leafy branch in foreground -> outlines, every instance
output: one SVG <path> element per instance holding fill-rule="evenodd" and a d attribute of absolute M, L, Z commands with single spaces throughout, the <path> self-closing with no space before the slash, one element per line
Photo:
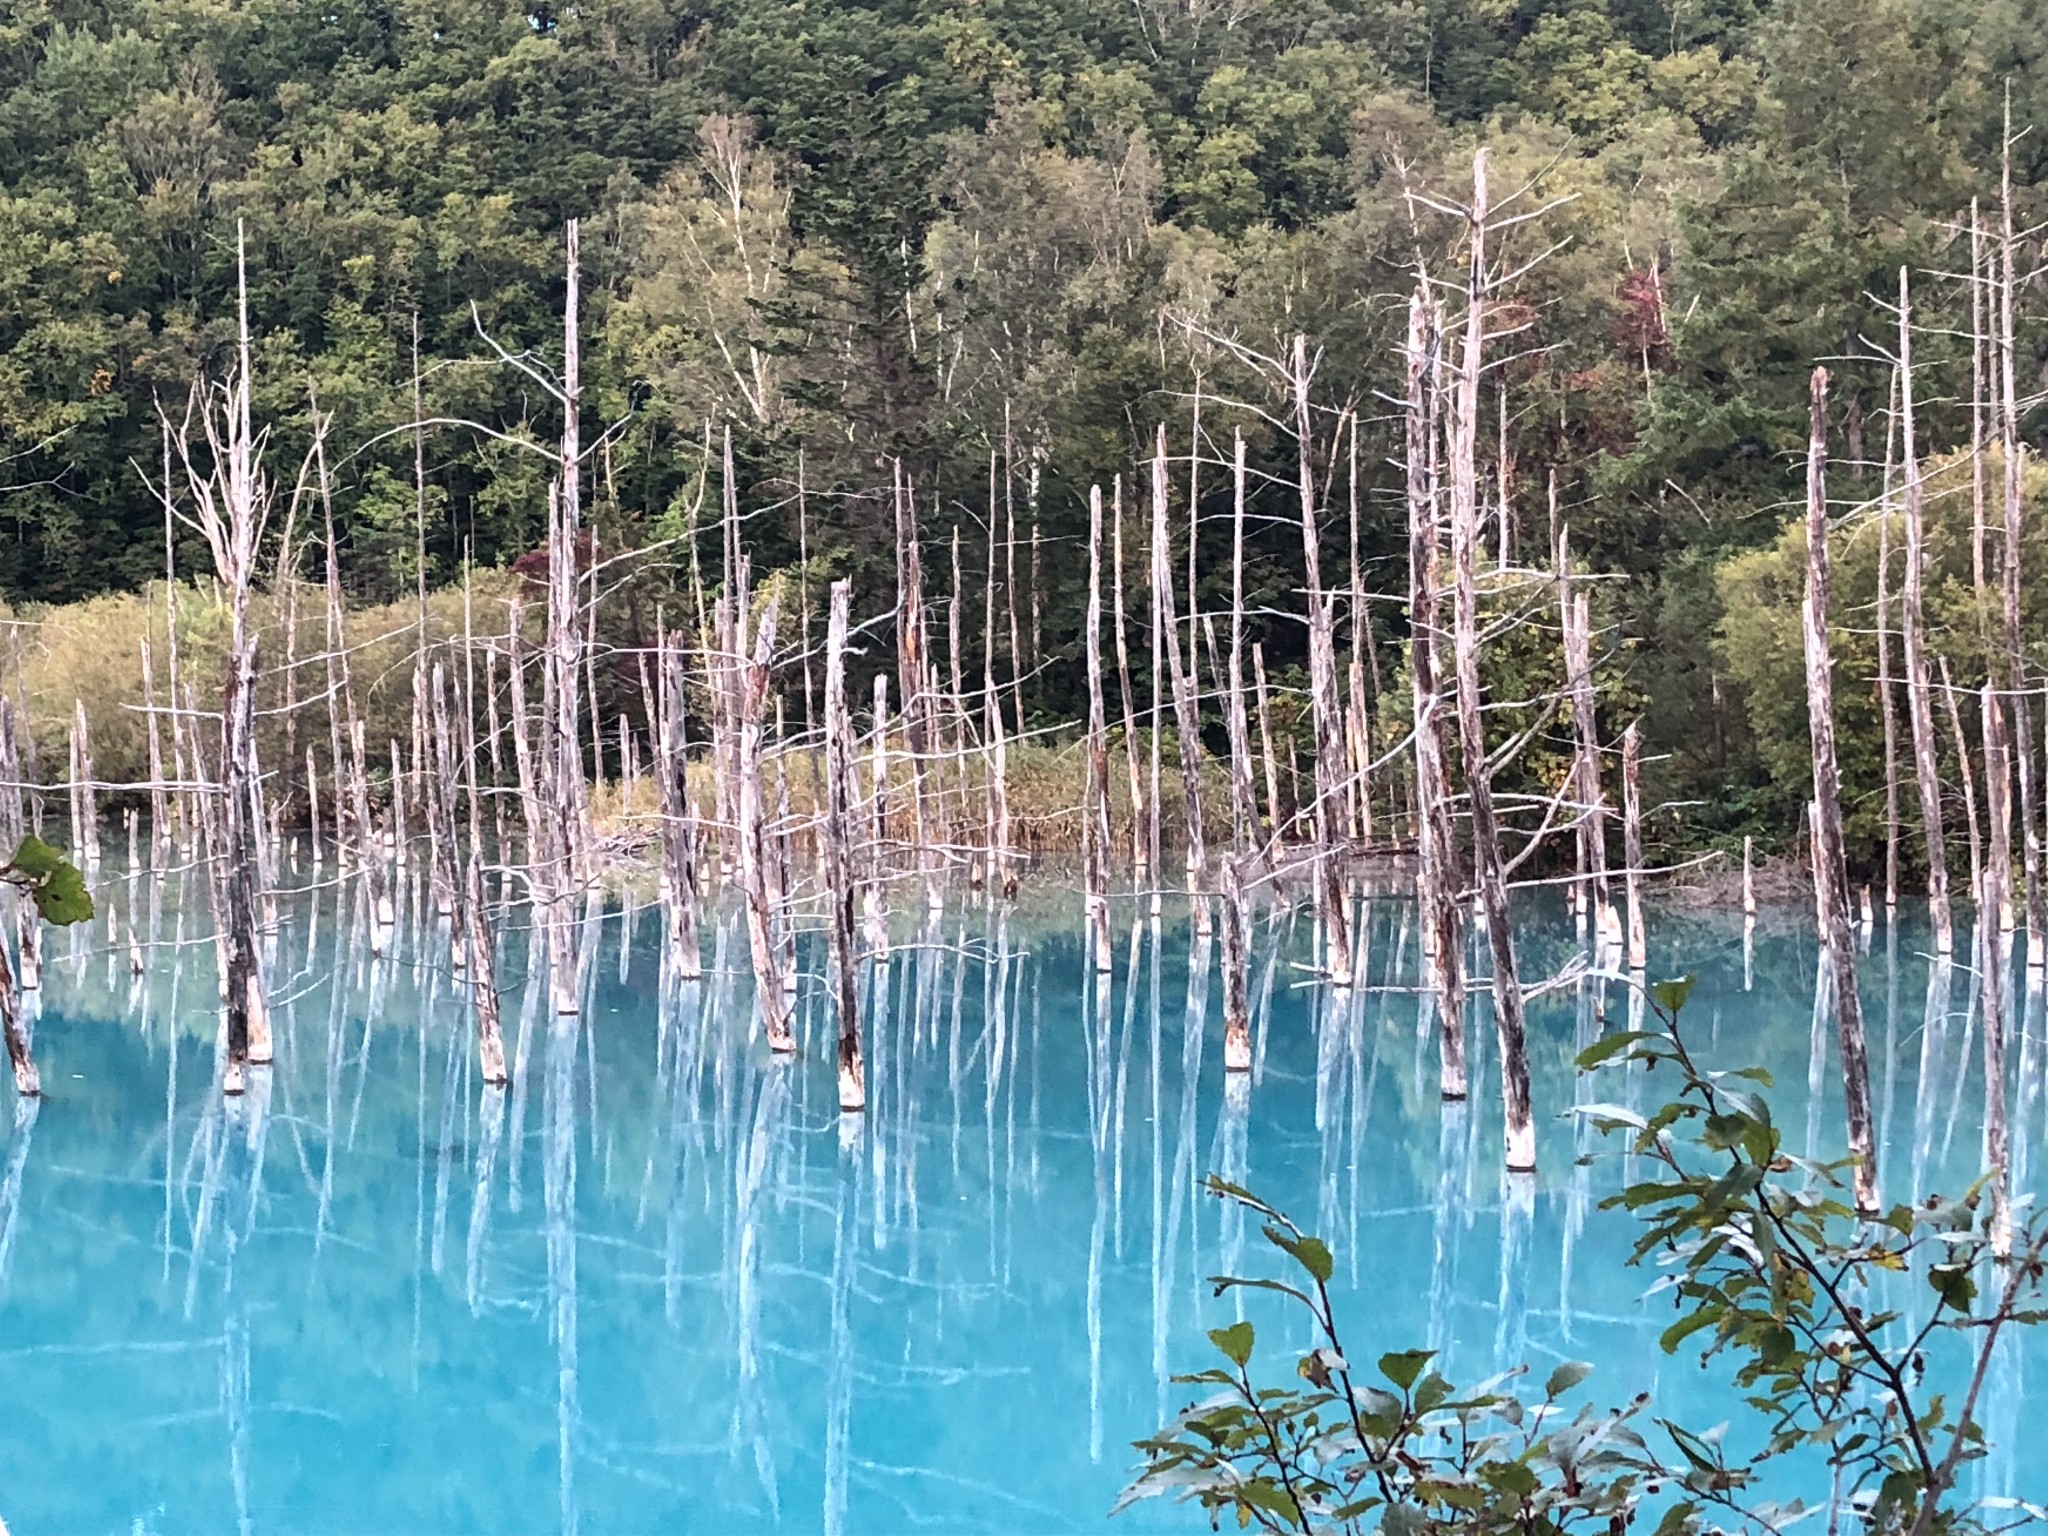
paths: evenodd
<path fill-rule="evenodd" d="M 1642 1481 L 1657 1472 L 1632 1424 L 1647 1398 L 1619 1412 L 1565 1407 L 1562 1400 L 1587 1377 L 1588 1366 L 1567 1362 L 1550 1373 L 1539 1402 L 1528 1403 L 1505 1389 L 1505 1377 L 1462 1392 L 1432 1367 L 1430 1351 L 1382 1353 L 1374 1380 L 1355 1381 L 1328 1291 L 1335 1264 L 1326 1245 L 1245 1189 L 1211 1175 L 1207 1192 L 1245 1207 L 1263 1219 L 1263 1233 L 1300 1271 L 1300 1279 L 1211 1277 L 1217 1295 L 1244 1290 L 1277 1293 L 1310 1314 L 1318 1342 L 1295 1362 L 1298 1385 L 1259 1386 L 1250 1374 L 1256 1334 L 1249 1320 L 1210 1332 L 1227 1365 L 1174 1379 L 1214 1390 L 1154 1436 L 1136 1442 L 1145 1464 L 1115 1508 L 1162 1495 L 1199 1502 L 1215 1526 L 1222 1513 L 1234 1513 L 1237 1525 L 1276 1532 L 1359 1531 L 1376 1526 L 1407 1536 L 1449 1531 L 1559 1533 L 1580 1529 L 1617 1530 L 1629 1516 Z"/>
<path fill-rule="evenodd" d="M 24 836 L 11 860 L 0 871 L 0 880 L 21 890 L 33 901 L 42 920 L 61 927 L 92 920 L 96 910 L 80 869 L 59 850 L 32 834 Z"/>
<path fill-rule="evenodd" d="M 63 853 L 31 834 L 24 836 L 12 859 L 0 869 L 0 883 L 14 886 L 35 904 L 39 919 L 63 926 L 93 919 L 94 906 L 80 871 Z M 40 1095 L 40 1077 L 32 1056 L 14 972 L 4 941 L 0 941 L 0 1041 L 4 1043 L 19 1095 L 28 1100 Z M 25 967 L 32 956 L 34 925 L 25 921 L 21 930 Z"/>
<path fill-rule="evenodd" d="M 1771 1083 L 1762 1071 L 1709 1072 L 1696 1063 L 1678 1024 L 1691 979 L 1649 988 L 1661 1028 L 1607 1036 L 1579 1057 L 1582 1069 L 1632 1063 L 1676 1069 L 1679 1095 L 1648 1118 L 1612 1105 L 1582 1109 L 1604 1133 L 1625 1135 L 1656 1172 L 1603 1202 L 1636 1213 L 1644 1224 L 1630 1263 L 1652 1260 L 1664 1271 L 1650 1294 L 1671 1294 L 1677 1314 L 1660 1341 L 1668 1354 L 1692 1339 L 1704 1339 L 1703 1357 L 1733 1356 L 1735 1382 L 1766 1425 L 1762 1446 L 1744 1461 L 1730 1461 L 1722 1445 L 1665 1424 L 1684 1461 L 1676 1473 L 1689 1496 L 1753 1518 L 1734 1498 L 1764 1461 L 1805 1453 L 1818 1457 L 1847 1509 L 1868 1531 L 1912 1536 L 1985 1530 L 1982 1510 L 1956 1498 L 1960 1471 L 1987 1450 L 1976 1407 L 1999 1340 L 2008 1327 L 2038 1323 L 2048 1230 L 2036 1216 L 2013 1236 L 2010 1257 L 1996 1256 L 2003 1236 L 1983 1177 L 1958 1200 L 1935 1196 L 1860 1220 L 1845 1196 L 1841 1176 L 1853 1161 L 1816 1162 L 1790 1153 L 1760 1091 Z M 1941 1386 L 1962 1382 L 1960 1403 Z"/>
<path fill-rule="evenodd" d="M 1429 1352 L 1382 1353 L 1372 1379 L 1353 1369 L 1330 1297 L 1333 1261 L 1327 1246 L 1246 1189 L 1211 1176 L 1207 1191 L 1259 1216 L 1266 1239 L 1294 1265 L 1284 1278 L 1212 1276 L 1216 1293 L 1268 1292 L 1309 1315 L 1314 1341 L 1284 1385 L 1261 1384 L 1252 1373 L 1256 1331 L 1249 1320 L 1210 1332 L 1225 1365 L 1175 1378 L 1208 1393 L 1137 1447 L 1144 1461 L 1115 1508 L 1162 1495 L 1199 1504 L 1211 1519 L 1274 1532 L 1389 1532 L 1396 1536 L 1560 1536 L 1575 1530 L 1620 1531 L 1654 1511 L 1656 1536 L 1689 1536 L 1720 1527 L 1775 1534 L 1812 1511 L 1806 1502 L 1771 1503 L 1760 1496 L 1767 1464 L 1779 1463 L 1770 1481 L 1828 1488 L 1834 1516 L 1876 1536 L 1987 1536 L 1989 1506 L 1958 1498 L 1959 1472 L 1987 1449 L 1976 1406 L 2001 1334 L 2048 1317 L 2039 1307 L 2048 1231 L 2029 1221 L 2007 1259 L 1994 1256 L 1994 1220 L 1980 1183 L 1959 1200 L 1935 1198 L 1862 1222 L 1841 1196 L 1842 1162 L 1818 1163 L 1788 1154 L 1762 1095 L 1764 1072 L 1706 1073 L 1693 1060 L 1677 1024 L 1689 981 L 1650 989 L 1662 1028 L 1607 1036 L 1579 1058 L 1585 1071 L 1638 1063 L 1677 1068 L 1679 1096 L 1648 1117 L 1607 1104 L 1582 1110 L 1657 1170 L 1603 1203 L 1638 1214 L 1645 1227 L 1629 1262 L 1655 1258 L 1679 1314 L 1661 1338 L 1667 1353 L 1694 1339 L 1735 1360 L 1734 1379 L 1763 1426 L 1757 1450 L 1733 1455 L 1724 1435 L 1654 1419 L 1671 1451 L 1653 1453 L 1636 1426 L 1650 1406 L 1645 1393 L 1617 1412 L 1564 1404 L 1589 1369 L 1571 1362 L 1554 1370 L 1535 1401 L 1511 1390 L 1518 1372 L 1461 1392 L 1436 1370 Z M 1936 1384 L 1953 1376 L 1967 1383 L 1959 1404 Z"/>

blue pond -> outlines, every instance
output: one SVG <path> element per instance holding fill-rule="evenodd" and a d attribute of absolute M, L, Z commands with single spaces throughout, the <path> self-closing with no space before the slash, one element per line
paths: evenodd
<path fill-rule="evenodd" d="M 1139 1437 L 1186 1399 L 1169 1375 L 1208 1363 L 1203 1331 L 1236 1315 L 1204 1277 L 1270 1264 L 1265 1243 L 1197 1188 L 1212 1169 L 1248 1183 L 1331 1242 L 1355 1352 L 1433 1346 L 1455 1380 L 1585 1358 L 1601 1401 L 1653 1393 L 1659 1413 L 1702 1427 L 1742 1412 L 1721 1368 L 1656 1349 L 1667 1314 L 1640 1299 L 1651 1277 L 1624 1267 L 1630 1219 L 1596 1209 L 1625 1173 L 1567 1113 L 1575 1101 L 1653 1096 L 1657 1082 L 1572 1070 L 1577 1047 L 1629 1018 L 1619 980 L 1569 981 L 1531 1005 L 1542 1167 L 1531 1198 L 1504 1198 L 1486 1009 L 1474 1004 L 1475 1101 L 1445 1110 L 1417 1004 L 1414 912 L 1396 889 L 1366 899 L 1369 986 L 1339 997 L 1307 984 L 1308 918 L 1278 908 L 1258 919 L 1253 984 L 1258 1065 L 1247 1094 L 1225 1094 L 1214 956 L 1192 940 L 1184 905 L 1119 903 L 1119 964 L 1104 993 L 1088 968 L 1072 881 L 1041 871 L 1013 911 L 955 889 L 938 912 L 899 890 L 893 954 L 870 977 L 870 1113 L 845 1123 L 836 1111 L 827 1004 L 813 950 L 798 1009 L 807 1047 L 796 1063 L 771 1062 L 753 1032 L 745 940 L 728 915 L 708 930 L 702 983 L 664 976 L 658 913 L 624 893 L 589 909 L 584 1013 L 556 1021 L 515 929 L 500 964 L 516 1081 L 501 1092 L 476 1082 L 468 1014 L 441 930 L 414 905 L 389 955 L 372 954 L 360 896 L 311 872 L 283 908 L 271 968 L 279 1059 L 246 1099 L 225 1106 L 215 1087 L 216 979 L 199 886 L 101 881 L 124 926 L 53 936 L 35 1036 L 48 1096 L 0 1119 L 0 1515 L 19 1536 L 58 1532 L 1055 1532 L 1207 1528 L 1199 1512 L 1153 1503 L 1109 1520 Z M 1794 1144 L 1833 1154 L 1841 1141 L 1829 1031 L 1814 1029 L 1815 939 L 1800 914 L 1767 917 L 1747 949 L 1739 919 L 1665 909 L 1653 917 L 1653 974 L 1697 971 L 1691 1033 L 1716 1065 L 1765 1065 Z M 1879 929 L 1863 964 L 1887 1194 L 1966 1185 L 1980 1158 L 1981 1049 L 1967 969 L 1931 991 L 1920 933 Z M 2030 1340 L 1998 1361 L 1986 1409 L 1999 1449 L 1976 1472 L 1980 1492 L 2040 1495 L 2048 1468 L 2037 1434 L 2048 1341 Z M 2042 1130 L 2043 1024 L 2036 999 L 2011 1056 L 2019 1186 L 2029 1187 Z M 1562 913 L 1532 904 L 1522 934 L 1526 978 L 1558 973 L 1576 950 Z M 128 917 L 147 945 L 147 973 L 129 977 Z"/>

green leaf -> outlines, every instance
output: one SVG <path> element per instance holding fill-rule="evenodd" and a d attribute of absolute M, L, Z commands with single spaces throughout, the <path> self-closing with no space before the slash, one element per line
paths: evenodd
<path fill-rule="evenodd" d="M 1302 1290 L 1279 1281 L 1261 1278 L 1243 1278 L 1228 1276 L 1213 1276 L 1208 1278 L 1214 1294 L 1219 1297 L 1232 1289 L 1251 1289 L 1269 1291 L 1283 1294 L 1307 1306 L 1313 1305 L 1310 1297 Z"/>
<path fill-rule="evenodd" d="M 1550 1375 L 1545 1385 L 1545 1395 L 1549 1398 L 1557 1398 L 1575 1388 L 1587 1379 L 1593 1369 L 1587 1362 L 1567 1361 L 1557 1366 Z"/>
<path fill-rule="evenodd" d="M 1332 1278 L 1334 1267 L 1332 1256 L 1327 1246 L 1318 1238 L 1312 1236 L 1301 1239 L 1294 1249 L 1294 1258 L 1320 1283 L 1326 1283 Z"/>
<path fill-rule="evenodd" d="M 1643 1031 L 1619 1031 L 1605 1036 L 1578 1055 L 1577 1064 L 1580 1071 L 1589 1071 L 1595 1069 L 1636 1043 L 1662 1037 Z"/>
<path fill-rule="evenodd" d="M 1433 1351 L 1389 1352 L 1381 1356 L 1378 1363 L 1382 1374 L 1397 1387 L 1405 1391 L 1412 1387 L 1434 1355 Z"/>
<path fill-rule="evenodd" d="M 27 889 L 42 919 L 58 927 L 93 920 L 95 908 L 80 871 L 58 850 L 32 834 L 25 836 L 6 869 Z"/>
<path fill-rule="evenodd" d="M 1207 1177 L 1204 1188 L 1210 1195 L 1240 1204 L 1290 1228 L 1294 1225 L 1282 1214 L 1243 1186 L 1224 1179 L 1212 1173 Z"/>
<path fill-rule="evenodd" d="M 1301 1513 L 1297 1505 L 1284 1489 L 1264 1477 L 1259 1477 L 1248 1481 L 1238 1488 L 1237 1495 L 1241 1502 L 1264 1509 L 1297 1526 L 1301 1523 Z"/>
<path fill-rule="evenodd" d="M 1467 1484 L 1435 1479 L 1417 1480 L 1416 1495 L 1426 1502 L 1433 1502 L 1462 1511 L 1473 1511 L 1484 1507 L 1488 1498 L 1483 1488 Z"/>
<path fill-rule="evenodd" d="M 1702 1131 L 1701 1142 L 1711 1151 L 1726 1151 L 1742 1144 L 1744 1137 L 1754 1123 L 1747 1116 L 1724 1114 L 1709 1114 Z"/>
<path fill-rule="evenodd" d="M 1327 1283 L 1333 1272 L 1333 1261 L 1326 1245 L 1314 1237 L 1300 1236 L 1269 1223 L 1262 1227 L 1262 1232 L 1268 1241 L 1288 1254 L 1317 1281 Z"/>
<path fill-rule="evenodd" d="M 1525 1500 L 1537 1492 L 1539 1482 L 1536 1473 L 1526 1464 L 1519 1462 L 1493 1462 L 1481 1466 L 1480 1475 L 1489 1485 Z"/>
<path fill-rule="evenodd" d="M 1604 1133 L 1619 1129 L 1642 1132 L 1648 1128 L 1648 1122 L 1640 1113 L 1621 1105 L 1608 1102 L 1573 1106 L 1572 1113 L 1593 1123 L 1595 1128 Z"/>
<path fill-rule="evenodd" d="M 1722 1308 L 1710 1304 L 1688 1314 L 1666 1329 L 1661 1336 L 1660 1344 L 1664 1352 L 1668 1354 L 1675 1352 L 1679 1344 L 1691 1335 L 1718 1322 Z"/>
<path fill-rule="evenodd" d="M 1653 999 L 1664 1012 L 1674 1017 L 1678 1016 L 1688 999 L 1697 979 L 1689 974 L 1681 978 L 1663 980 L 1650 985 L 1649 990 Z"/>
<path fill-rule="evenodd" d="M 1977 1295 L 1976 1286 L 1967 1267 L 1960 1265 L 1938 1265 L 1931 1268 L 1928 1275 L 1929 1283 L 1944 1303 L 1957 1312 L 1967 1314 Z"/>
<path fill-rule="evenodd" d="M 1254 1326 L 1248 1321 L 1240 1321 L 1228 1327 L 1210 1331 L 1208 1336 L 1222 1354 L 1240 1368 L 1245 1367 L 1251 1357 L 1254 1341 Z"/>

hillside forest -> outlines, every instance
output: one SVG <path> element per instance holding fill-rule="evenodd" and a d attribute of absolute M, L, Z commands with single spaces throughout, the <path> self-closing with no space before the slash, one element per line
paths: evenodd
<path fill-rule="evenodd" d="M 888 0 L 608 0 L 501 7 L 468 0 L 3 0 L 0 19 L 0 595 L 24 618 L 141 589 L 166 571 L 162 425 L 235 350 L 237 229 L 245 232 L 256 407 L 282 498 L 324 419 L 340 580 L 365 609 L 527 557 L 545 540 L 555 400 L 541 384 L 561 362 L 565 222 L 581 220 L 586 524 L 599 551 L 636 556 L 613 640 L 642 642 L 716 556 L 719 509 L 738 508 L 757 575 L 852 581 L 870 612 L 893 591 L 898 486 L 913 505 L 936 597 L 996 584 L 1024 728 L 1055 732 L 1083 713 L 1090 486 L 1136 491 L 1164 425 L 1186 612 L 1230 607 L 1233 436 L 1243 433 L 1252 493 L 1243 605 L 1282 694 L 1305 676 L 1290 347 L 1307 337 L 1317 471 L 1332 491 L 1324 575 L 1359 594 L 1374 695 L 1399 718 L 1408 587 L 1400 356 L 1417 275 L 1455 272 L 1476 147 L 1532 216 L 1506 231 L 1477 450 L 1501 559 L 1543 567 L 1559 521 L 1594 583 L 1605 719 L 1640 719 L 1654 843 L 1798 849 L 1810 775 L 1799 634 L 1808 373 L 1827 364 L 1837 547 L 1838 703 L 1850 862 L 1867 876 L 1883 840 L 1878 621 L 1899 457 L 1897 293 L 1910 272 L 1918 442 L 1927 488 L 1927 643 L 1962 689 L 1995 671 L 1982 562 L 1987 317 L 2007 223 L 2021 448 L 2048 371 L 2035 227 L 2048 203 L 2048 20 L 2036 0 Z M 1488 655 L 1503 698 L 1555 686 L 1555 632 Z M 174 522 L 172 560 L 183 577 L 209 568 L 202 541 Z M 2028 648 L 2042 637 L 2039 580 L 2026 583 Z M 284 550 L 302 577 L 324 579 L 318 547 Z M 2048 559 L 2034 515 L 2023 558 Z"/>

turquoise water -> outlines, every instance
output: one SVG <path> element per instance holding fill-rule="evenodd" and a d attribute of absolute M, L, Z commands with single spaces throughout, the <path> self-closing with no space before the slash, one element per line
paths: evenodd
<path fill-rule="evenodd" d="M 1211 1169 L 1245 1181 L 1331 1241 L 1355 1354 L 1431 1345 L 1463 1380 L 1518 1362 L 1594 1361 L 1593 1394 L 1613 1402 L 1648 1389 L 1662 1414 L 1703 1426 L 1732 1411 L 1720 1372 L 1655 1349 L 1666 1315 L 1638 1301 L 1648 1277 L 1623 1268 L 1628 1218 L 1594 1209 L 1624 1174 L 1563 1116 L 1573 1101 L 1651 1095 L 1655 1082 L 1577 1078 L 1576 1045 L 1629 1017 L 1621 984 L 1584 979 L 1539 997 L 1530 1020 L 1543 1167 L 1530 1199 L 1503 1198 L 1493 1089 L 1447 1113 L 1416 1004 L 1413 911 L 1393 892 L 1366 901 L 1370 987 L 1341 998 L 1305 984 L 1309 922 L 1282 909 L 1259 919 L 1253 984 L 1258 1067 L 1246 1094 L 1226 1095 L 1214 970 L 1173 901 L 1159 921 L 1123 902 L 1118 967 L 1105 995 L 1086 965 L 1074 892 L 1049 873 L 1007 914 L 960 890 L 896 914 L 896 951 L 870 984 L 871 1112 L 841 1121 L 817 966 L 802 988 L 803 1057 L 775 1064 L 752 1036 L 745 940 L 728 918 L 707 934 L 704 983 L 664 977 L 657 913 L 619 896 L 590 911 L 585 1013 L 554 1021 L 513 931 L 500 966 L 517 1079 L 507 1092 L 481 1088 L 443 933 L 416 913 L 386 958 L 371 954 L 359 897 L 328 886 L 285 901 L 272 965 L 279 1061 L 248 1099 L 225 1107 L 214 1086 L 215 972 L 199 893 L 101 883 L 151 946 L 139 981 L 105 930 L 53 936 L 36 1037 L 47 1097 L 0 1126 L 0 1515 L 18 1536 L 49 1532 L 1047 1532 L 1206 1528 L 1199 1514 L 1152 1504 L 1109 1522 L 1138 1437 L 1184 1400 L 1166 1376 L 1207 1363 L 1202 1331 L 1235 1315 L 1203 1277 L 1266 1263 L 1263 1242 L 1195 1188 Z M 1834 1063 L 1814 1025 L 1815 942 L 1797 915 L 1765 921 L 1746 954 L 1740 920 L 1658 913 L 1651 973 L 1698 972 L 1691 1030 L 1710 1060 L 1770 1067 L 1795 1144 L 1835 1151 Z M 1967 971 L 1936 996 L 1912 926 L 1879 933 L 1863 964 L 1887 1191 L 1966 1184 L 1979 1158 L 1978 1038 Z M 2048 1457 L 2022 1430 L 2039 1419 L 2048 1350 L 2038 1340 L 2000 1359 L 1986 1413 L 2000 1448 L 1978 1478 L 1984 1491 L 2041 1494 Z M 2042 1129 L 2043 1025 L 2036 999 L 2012 1054 L 2020 1185 L 2028 1186 Z M 1522 932 L 1525 978 L 1557 972 L 1575 951 L 1562 915 L 1532 907 Z M 1474 1029 L 1475 1081 L 1492 1082 L 1488 1033 Z"/>

